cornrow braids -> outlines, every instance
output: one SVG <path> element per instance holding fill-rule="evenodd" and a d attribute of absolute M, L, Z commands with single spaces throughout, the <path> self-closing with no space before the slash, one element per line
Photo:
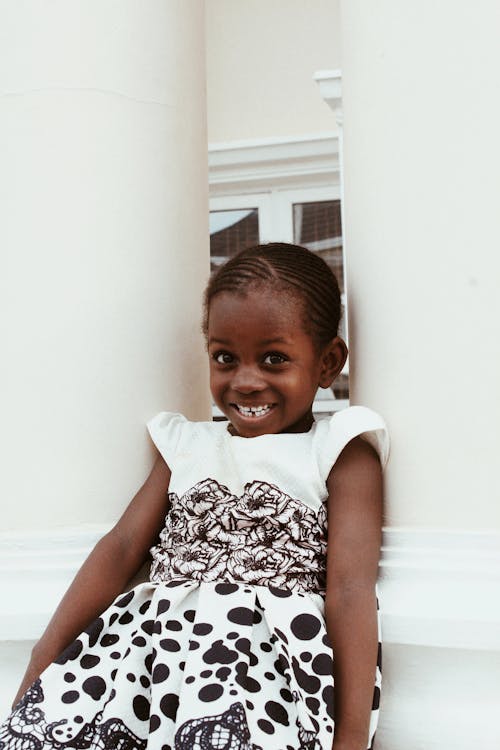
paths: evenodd
<path fill-rule="evenodd" d="M 210 302 L 220 292 L 230 292 L 244 295 L 252 289 L 267 287 L 274 290 L 279 290 L 291 294 L 301 301 L 305 329 L 312 337 L 317 347 L 322 348 L 337 335 L 341 312 L 340 292 L 336 277 L 326 263 L 317 255 L 301 246 L 287 243 L 269 243 L 248 248 L 240 252 L 229 260 L 213 274 L 205 290 L 204 301 L 203 331 L 206 337 L 208 330 L 208 319 Z"/>

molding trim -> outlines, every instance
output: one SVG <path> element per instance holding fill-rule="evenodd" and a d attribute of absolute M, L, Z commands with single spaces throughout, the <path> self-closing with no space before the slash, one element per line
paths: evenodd
<path fill-rule="evenodd" d="M 289 137 L 209 144 L 208 153 L 210 197 L 223 195 L 268 192 L 272 189 L 288 189 L 299 187 L 331 186 L 339 183 L 340 177 L 338 133 L 332 132 L 296 137 Z"/>
<path fill-rule="evenodd" d="M 323 99 L 335 113 L 337 117 L 337 122 L 340 126 L 342 122 L 342 72 L 338 69 L 333 70 L 324 70 L 318 71 L 314 74 L 313 79 L 319 86 L 320 94 Z"/>
<path fill-rule="evenodd" d="M 0 595 L 2 603 L 2 614 L 0 618 L 0 641 L 36 640 L 42 632 L 61 598 L 82 563 L 96 543 L 110 528 L 111 524 L 95 524 L 76 527 L 66 527 L 36 531 L 0 533 Z"/>
<path fill-rule="evenodd" d="M 384 642 L 429 647 L 500 651 L 500 533 L 488 532 L 450 531 L 391 527 L 384 529 L 378 588 L 380 601 Z M 45 626 L 51 614 L 82 562 L 95 544 L 109 529 L 111 525 L 97 524 L 33 532 L 5 532 L 0 534 L 0 599 L 2 603 L 2 616 L 0 620 L 0 641 L 35 640 Z"/>
<path fill-rule="evenodd" d="M 500 651 L 500 533 L 399 528 L 392 527 L 384 530 L 378 589 L 380 594 L 383 632 L 384 639 L 392 643 L 466 649 Z"/>

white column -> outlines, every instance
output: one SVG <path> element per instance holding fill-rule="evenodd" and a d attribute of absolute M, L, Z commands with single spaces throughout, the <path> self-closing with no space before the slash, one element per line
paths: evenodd
<path fill-rule="evenodd" d="M 386 687 L 377 750 L 496 748 L 499 740 L 491 705 L 500 700 L 500 610 L 497 603 L 500 580 L 500 508 L 498 484 L 498 445 L 500 362 L 500 280 L 498 198 L 500 110 L 498 90 L 500 8 L 496 0 L 484 0 L 474 5 L 452 1 L 407 3 L 394 1 L 346 0 L 342 7 L 345 222 L 353 403 L 364 403 L 382 412 L 392 433 L 392 455 L 387 472 L 386 545 L 382 561 L 382 610 L 386 636 Z"/>
<path fill-rule="evenodd" d="M 144 477 L 152 460 L 144 422 L 160 409 L 181 410 L 192 417 L 209 417 L 205 356 L 200 332 L 201 292 L 208 274 L 207 155 L 205 90 L 204 5 L 198 0 L 105 1 L 54 0 L 50 3 L 24 0 L 0 5 L 0 53 L 1 217 L 3 362 L 2 367 L 2 528 L 34 529 L 114 520 Z"/>
<path fill-rule="evenodd" d="M 500 339 L 498 335 L 500 266 L 500 226 L 498 215 L 499 120 L 497 36 L 500 8 L 494 0 L 473 7 L 448 0 L 437 5 L 429 1 L 412 6 L 388 0 L 375 5 L 365 0 L 343 3 L 343 53 L 345 204 L 351 329 L 355 327 L 351 357 L 354 401 L 365 401 L 380 409 L 389 421 L 394 438 L 393 457 L 388 473 L 389 504 L 388 519 L 391 523 L 484 529 L 500 526 L 500 502 L 493 497 L 498 481 L 498 425 L 500 421 L 500 399 L 496 397 L 500 380 Z"/>

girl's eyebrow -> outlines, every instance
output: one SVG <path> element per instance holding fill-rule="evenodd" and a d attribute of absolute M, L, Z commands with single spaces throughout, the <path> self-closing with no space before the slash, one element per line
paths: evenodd
<path fill-rule="evenodd" d="M 290 343 L 290 339 L 285 337 L 277 336 L 273 337 L 259 341 L 260 346 L 268 346 L 274 344 L 286 344 Z M 208 341 L 209 344 L 218 344 L 228 346 L 230 346 L 232 342 L 228 340 L 214 337 L 210 337 Z"/>
<path fill-rule="evenodd" d="M 282 344 L 288 344 L 290 341 L 290 339 L 285 337 L 279 336 L 278 337 L 268 338 L 270 339 L 265 339 L 260 342 L 263 346 L 269 346 L 269 345 L 281 343 Z"/>

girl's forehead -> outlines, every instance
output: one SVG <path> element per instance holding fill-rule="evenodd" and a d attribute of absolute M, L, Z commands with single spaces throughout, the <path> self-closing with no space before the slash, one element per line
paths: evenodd
<path fill-rule="evenodd" d="M 295 317 L 303 312 L 303 303 L 299 296 L 287 290 L 275 290 L 267 287 L 258 288 L 243 292 L 222 291 L 213 297 L 209 306 L 209 317 L 220 317 L 229 313 L 241 316 L 260 312 L 264 310 L 275 319 Z"/>
<path fill-rule="evenodd" d="M 208 319 L 208 337 L 219 336 L 221 331 L 234 336 L 252 331 L 264 335 L 267 331 L 271 335 L 283 335 L 291 330 L 304 329 L 303 322 L 303 306 L 299 298 L 294 294 L 259 288 L 245 293 L 223 291 L 214 296 L 210 303 Z"/>

